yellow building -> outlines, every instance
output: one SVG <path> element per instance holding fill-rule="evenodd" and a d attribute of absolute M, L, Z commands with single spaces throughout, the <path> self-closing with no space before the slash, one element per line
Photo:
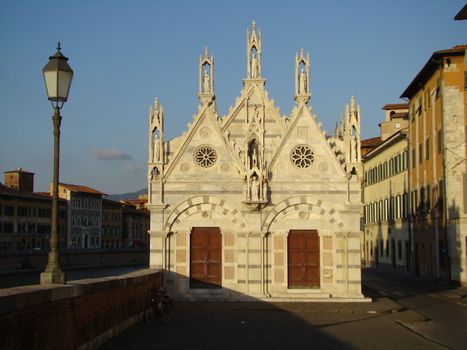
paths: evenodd
<path fill-rule="evenodd" d="M 408 181 L 407 168 L 408 164 L 407 129 L 407 118 L 408 104 L 392 104 L 382 107 L 385 111 L 385 121 L 379 124 L 381 131 L 381 136 L 377 143 L 373 142 L 374 147 L 363 156 L 364 174 L 363 192 L 364 212 L 364 229 L 362 243 L 362 254 L 364 263 L 368 266 L 374 266 L 401 271 L 408 271 L 409 236 L 408 231 Z"/>
<path fill-rule="evenodd" d="M 434 52 L 421 70 L 400 96 L 409 100 L 409 155 L 410 159 L 409 174 L 410 205 L 412 218 L 410 229 L 413 235 L 412 250 L 413 271 L 417 274 L 428 278 L 452 280 L 467 284 L 466 259 L 467 214 L 466 193 L 466 109 L 466 88 L 467 82 L 466 63 L 467 59 L 466 54 L 467 45 L 460 45 L 449 49 Z"/>

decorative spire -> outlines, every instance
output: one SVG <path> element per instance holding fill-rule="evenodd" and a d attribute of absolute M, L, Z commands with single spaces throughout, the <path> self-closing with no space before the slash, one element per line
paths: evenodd
<path fill-rule="evenodd" d="M 354 95 L 350 100 L 350 104 L 346 104 L 345 108 L 343 133 L 344 149 L 345 147 L 346 169 L 347 173 L 361 175 L 361 153 L 360 146 L 361 148 L 360 131 L 360 106 L 356 104 Z"/>
<path fill-rule="evenodd" d="M 299 56 L 296 52 L 295 63 L 295 100 L 299 103 L 307 103 L 311 97 L 310 84 L 309 74 L 310 70 L 310 58 L 308 52 L 305 57 L 304 48 L 301 48 Z"/>
<path fill-rule="evenodd" d="M 247 79 L 261 79 L 261 32 L 256 29 L 256 23 L 253 19 L 252 24 L 252 30 L 250 35 L 249 29 L 247 27 Z"/>
<path fill-rule="evenodd" d="M 213 55 L 209 56 L 209 52 L 208 47 L 205 47 L 204 54 L 200 56 L 199 65 L 199 88 L 198 95 L 200 100 L 202 104 L 211 104 L 215 98 L 214 85 L 214 60 Z"/>
<path fill-rule="evenodd" d="M 157 98 L 155 98 L 154 105 L 150 105 L 149 118 L 149 146 L 150 144 L 149 153 L 149 163 L 163 163 L 164 159 L 164 150 L 163 146 L 164 132 L 164 110 L 162 106 Z"/>

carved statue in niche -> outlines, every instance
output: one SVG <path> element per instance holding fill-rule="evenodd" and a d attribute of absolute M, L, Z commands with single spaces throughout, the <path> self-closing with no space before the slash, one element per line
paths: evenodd
<path fill-rule="evenodd" d="M 210 93 L 210 80 L 209 75 L 207 69 L 204 70 L 203 83 L 203 89 L 204 93 Z"/>
<path fill-rule="evenodd" d="M 299 93 L 303 94 L 307 93 L 307 77 L 304 68 L 301 68 L 301 72 L 299 78 Z"/>
<path fill-rule="evenodd" d="M 248 144 L 247 163 L 247 171 L 248 171 L 255 168 L 258 169 L 259 167 L 258 150 L 258 146 L 255 140 L 253 140 Z"/>
<path fill-rule="evenodd" d="M 255 109 L 255 121 L 258 127 L 261 125 L 261 119 L 260 112 L 256 106 Z"/>
<path fill-rule="evenodd" d="M 258 201 L 259 199 L 259 194 L 260 184 L 258 178 L 258 177 L 256 174 L 252 176 L 251 183 L 251 200 L 254 201 Z"/>
<path fill-rule="evenodd" d="M 160 143 L 159 136 L 159 132 L 157 129 L 153 131 L 153 150 L 154 158 L 153 156 L 154 162 L 159 162 L 160 160 Z"/>
<path fill-rule="evenodd" d="M 252 208 L 256 210 L 263 204 L 267 202 L 265 195 L 267 192 L 267 188 L 266 167 L 262 158 L 258 141 L 254 138 L 248 142 L 246 151 L 245 170 L 244 176 L 245 186 L 244 188 L 245 202 L 252 206 Z"/>
<path fill-rule="evenodd" d="M 257 106 L 254 106 L 254 109 L 253 116 L 249 117 L 249 130 L 252 132 L 256 132 L 257 134 L 260 130 L 262 125 L 262 118 L 260 114 L 260 111 Z"/>
<path fill-rule="evenodd" d="M 258 61 L 254 52 L 252 52 L 251 67 L 251 78 L 254 79 L 258 78 L 259 76 L 259 66 Z"/>
<path fill-rule="evenodd" d="M 164 111 L 157 98 L 156 97 L 154 104 L 150 109 L 150 162 L 158 162 L 162 161 L 163 157 L 163 115 Z"/>
<path fill-rule="evenodd" d="M 212 103 L 214 96 L 214 59 L 212 55 L 209 55 L 208 47 L 205 47 L 204 54 L 200 56 L 199 63 L 199 77 L 198 96 L 202 104 L 206 104 L 210 105 Z"/>

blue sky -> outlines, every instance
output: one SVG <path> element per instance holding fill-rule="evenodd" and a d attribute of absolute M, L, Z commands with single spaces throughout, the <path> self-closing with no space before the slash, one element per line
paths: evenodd
<path fill-rule="evenodd" d="M 310 104 L 326 130 L 330 133 L 349 99 L 354 94 L 362 110 L 362 138 L 379 135 L 378 124 L 383 117 L 381 108 L 384 104 L 401 102 L 398 97 L 425 63 L 433 51 L 467 43 L 467 22 L 452 19 L 465 3 L 461 0 L 429 1 L 219 1 L 39 1 L 3 0 L 0 6 L 0 41 L 2 45 L 0 72 L 0 173 L 20 167 L 36 173 L 36 191 L 45 191 L 52 177 L 52 108 L 47 100 L 41 70 L 55 50 L 57 40 L 61 41 L 62 49 L 75 73 L 68 101 L 62 110 L 60 181 L 86 185 L 110 194 L 139 190 L 146 186 L 147 136 L 148 107 L 157 95 L 165 109 L 167 137 L 172 138 L 183 132 L 197 110 L 198 60 L 206 45 L 215 58 L 215 85 L 219 113 L 224 116 L 239 94 L 246 74 L 246 28 L 255 20 L 263 35 L 262 74 L 267 80 L 266 87 L 283 114 L 289 114 L 293 106 L 293 77 L 295 53 L 303 47 L 311 56 L 310 82 L 312 93 Z"/>

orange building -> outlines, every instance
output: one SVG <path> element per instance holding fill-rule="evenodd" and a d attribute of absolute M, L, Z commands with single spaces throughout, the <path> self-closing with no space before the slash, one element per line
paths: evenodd
<path fill-rule="evenodd" d="M 421 70 L 400 96 L 409 100 L 409 180 L 411 219 L 409 235 L 411 235 L 411 260 L 415 274 L 430 278 L 456 281 L 467 285 L 466 250 L 467 224 L 466 163 L 466 113 L 467 92 L 466 53 L 467 45 L 460 45 L 449 49 L 434 52 Z"/>

